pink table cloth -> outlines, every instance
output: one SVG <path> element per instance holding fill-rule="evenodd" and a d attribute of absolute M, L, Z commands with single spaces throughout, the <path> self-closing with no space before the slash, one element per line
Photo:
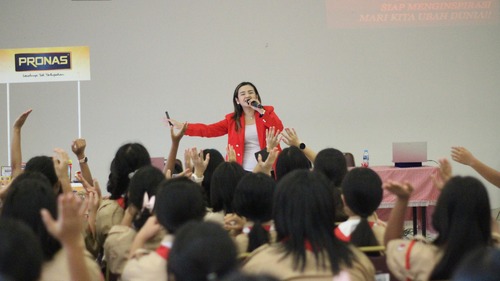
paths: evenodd
<path fill-rule="evenodd" d="M 387 166 L 375 166 L 370 168 L 376 172 L 381 178 L 383 182 L 390 180 L 401 182 L 408 181 L 415 188 L 410 198 L 409 207 L 426 207 L 432 205 L 436 205 L 437 198 L 439 197 L 440 191 L 434 187 L 431 177 L 433 175 L 437 175 L 439 168 L 427 166 L 411 168 L 399 168 Z M 380 204 L 379 208 L 393 208 L 396 201 L 396 196 L 384 190 L 382 203 Z"/>
<path fill-rule="evenodd" d="M 408 168 L 399 168 L 387 166 L 375 166 L 370 168 L 376 172 L 381 178 L 383 182 L 390 180 L 401 182 L 409 182 L 415 188 L 409 200 L 409 207 L 406 213 L 406 220 L 412 220 L 415 227 L 419 220 L 422 228 L 422 234 L 425 235 L 426 229 L 434 232 L 431 223 L 432 214 L 440 193 L 438 189 L 434 187 L 431 177 L 439 172 L 439 168 L 426 166 L 422 167 Z M 396 196 L 384 190 L 382 201 L 377 212 L 378 217 L 382 220 L 387 221 L 391 210 L 394 206 L 396 201 Z M 411 211 L 412 207 L 417 207 L 423 209 L 425 218 L 422 217 L 422 212 L 415 217 L 413 216 L 416 214 Z M 418 231 L 414 228 L 414 235 Z M 421 223 L 425 222 L 425 225 Z"/>

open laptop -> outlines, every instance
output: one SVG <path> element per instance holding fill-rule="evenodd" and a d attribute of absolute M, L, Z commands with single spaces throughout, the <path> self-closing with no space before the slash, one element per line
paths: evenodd
<path fill-rule="evenodd" d="M 427 162 L 427 142 L 393 142 L 392 146 L 393 156 L 393 160 L 395 167 L 405 168 L 406 167 L 421 167 L 423 162 Z"/>

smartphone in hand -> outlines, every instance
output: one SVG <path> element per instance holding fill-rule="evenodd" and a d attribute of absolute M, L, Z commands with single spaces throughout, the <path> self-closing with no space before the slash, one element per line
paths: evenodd
<path fill-rule="evenodd" d="M 165 111 L 165 112 L 167 119 L 171 119 L 170 118 L 168 111 Z M 173 124 L 169 121 L 167 122 L 170 124 L 168 125 L 173 126 Z"/>

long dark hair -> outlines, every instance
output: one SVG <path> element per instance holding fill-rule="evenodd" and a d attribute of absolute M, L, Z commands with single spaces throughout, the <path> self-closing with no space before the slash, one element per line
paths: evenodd
<path fill-rule="evenodd" d="M 314 170 L 321 172 L 327 176 L 334 184 L 337 188 L 341 185 L 342 181 L 347 173 L 348 172 L 346 160 L 344 154 L 340 151 L 334 148 L 326 148 L 319 152 L 314 160 Z"/>
<path fill-rule="evenodd" d="M 128 143 L 121 146 L 116 153 L 110 167 L 110 172 L 107 187 L 107 191 L 111 193 L 110 199 L 116 200 L 123 196 L 128 200 L 127 191 L 130 179 L 129 174 L 146 165 L 151 165 L 151 161 L 150 156 L 146 148 L 142 144 L 136 143 Z"/>
<path fill-rule="evenodd" d="M 326 269 L 327 265 L 326 261 L 329 260 L 331 269 L 334 275 L 339 274 L 341 264 L 351 268 L 354 255 L 347 245 L 333 235 L 335 207 L 332 199 L 333 195 L 327 179 L 323 174 L 302 169 L 291 172 L 279 181 L 275 192 L 273 210 L 275 225 L 279 240 L 284 247 L 285 256 L 292 255 L 294 268 L 303 271 L 306 264 L 306 250 L 310 250 L 314 253 L 317 266 Z M 310 249 L 305 245 L 310 244 Z"/>
<path fill-rule="evenodd" d="M 44 261 L 49 261 L 62 247 L 58 240 L 52 237 L 47 230 L 40 216 L 40 211 L 42 208 L 47 209 L 54 218 L 57 218 L 57 198 L 48 179 L 44 175 L 39 172 L 24 172 L 13 180 L 5 200 L 1 216 L 18 219 L 22 221 L 28 225 L 39 239 L 42 247 L 44 257 Z"/>
<path fill-rule="evenodd" d="M 136 229 L 140 229 L 144 224 L 148 218 L 152 215 L 152 212 L 146 208 L 143 210 L 144 195 L 147 194 L 149 198 L 156 195 L 159 185 L 165 178 L 162 172 L 157 168 L 153 166 L 144 166 L 136 171 L 130 181 L 128 189 L 129 197 L 129 201 L 128 203 L 133 205 L 137 208 L 139 212 L 136 218 L 134 218 L 133 224 Z"/>
<path fill-rule="evenodd" d="M 29 160 L 26 164 L 24 171 L 27 172 L 39 172 L 46 176 L 55 191 L 57 191 L 56 194 L 62 194 L 62 188 L 58 178 L 55 170 L 53 161 L 51 157 L 47 156 L 35 156 Z"/>
<path fill-rule="evenodd" d="M 171 234 L 175 234 L 178 229 L 187 222 L 191 220 L 201 221 L 205 215 L 206 210 L 201 191 L 198 185 L 186 177 L 179 177 L 172 179 L 162 181 L 158 188 L 155 206 L 155 213 L 159 223 Z"/>
<path fill-rule="evenodd" d="M 221 280 L 227 275 L 238 269 L 237 252 L 235 244 L 226 231 L 218 224 L 211 222 L 202 222 L 192 221 L 185 224 L 177 231 L 174 243 L 170 252 L 167 267 L 168 275 L 173 275 L 177 281 L 192 281 Z"/>
<path fill-rule="evenodd" d="M 234 211 L 239 215 L 255 223 L 248 234 L 249 242 L 246 252 L 250 252 L 262 245 L 270 241 L 269 232 L 264 229 L 262 224 L 272 219 L 273 196 L 276 186 L 276 182 L 268 175 L 261 173 L 248 173 L 239 182 L 234 193 L 233 204 Z"/>
<path fill-rule="evenodd" d="M 275 172 L 275 177 L 277 181 L 278 181 L 288 173 L 294 170 L 299 169 L 311 169 L 311 163 L 305 155 L 303 151 L 297 147 L 291 146 L 284 149 L 280 152 L 276 161 Z"/>
<path fill-rule="evenodd" d="M 235 129 L 237 132 L 241 128 L 240 119 L 243 113 L 243 109 L 241 105 L 236 102 L 238 98 L 239 89 L 243 86 L 247 85 L 252 86 L 259 101 L 259 103 L 262 103 L 261 98 L 255 85 L 250 82 L 240 82 L 242 83 L 238 84 L 234 91 L 233 96 L 233 100 L 234 114 L 232 118 L 235 122 Z"/>
<path fill-rule="evenodd" d="M 475 249 L 487 246 L 492 243 L 491 230 L 491 222 L 490 205 L 487 191 L 485 187 L 478 179 L 468 176 L 467 177 L 455 176 L 450 179 L 445 185 L 437 202 L 433 216 L 432 223 L 439 235 L 433 243 L 445 251 L 439 263 L 435 266 L 430 279 L 437 280 L 450 279 L 455 269 L 462 258 Z"/>
<path fill-rule="evenodd" d="M 229 213 L 233 213 L 233 205 L 232 207 L 234 192 L 236 187 L 240 180 L 246 173 L 242 166 L 235 162 L 223 162 L 216 168 L 212 176 L 211 185 L 211 202 L 214 213 L 215 212 L 223 211 L 225 214 Z"/>
<path fill-rule="evenodd" d="M 204 174 L 204 178 L 201 185 L 203 190 L 203 195 L 205 200 L 208 207 L 211 207 L 211 200 L 210 196 L 211 192 L 211 182 L 212 176 L 214 172 L 218 165 L 225 162 L 224 156 L 216 149 L 204 149 L 203 154 L 204 160 L 207 154 L 210 154 L 210 160 L 205 170 Z"/>
<path fill-rule="evenodd" d="M 371 169 L 363 168 L 356 168 L 347 173 L 342 183 L 342 191 L 346 204 L 356 215 L 360 216 L 361 220 L 351 235 L 350 242 L 356 246 L 375 246 L 379 244 L 368 222 L 367 218 L 377 209 L 381 202 L 383 194 L 382 185 L 382 181 L 378 174 Z"/>
<path fill-rule="evenodd" d="M 39 280 L 41 274 L 43 258 L 42 248 L 39 239 L 34 233 L 31 228 L 17 218 L 0 218 L 0 280 L 32 281 Z"/>

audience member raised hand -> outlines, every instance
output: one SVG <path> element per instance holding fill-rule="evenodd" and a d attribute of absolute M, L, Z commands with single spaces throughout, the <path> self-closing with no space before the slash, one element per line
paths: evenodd
<path fill-rule="evenodd" d="M 154 215 L 148 218 L 146 222 L 139 231 L 135 237 L 130 249 L 129 256 L 129 258 L 131 258 L 137 250 L 143 247 L 145 243 L 156 235 L 162 228 L 157 219 Z"/>
<path fill-rule="evenodd" d="M 441 191 L 444 185 L 452 176 L 452 168 L 449 162 L 446 158 L 444 158 L 439 160 L 440 166 L 440 168 L 437 175 L 432 175 L 431 178 L 435 187 Z"/>
<path fill-rule="evenodd" d="M 291 128 L 285 128 L 283 132 L 281 132 L 283 142 L 288 145 L 290 146 L 294 146 L 300 148 L 309 160 L 309 161 L 314 162 L 314 161 L 316 157 L 317 153 L 305 145 L 300 139 L 297 134 L 295 129 Z"/>
<path fill-rule="evenodd" d="M 280 131 L 278 130 L 273 126 L 266 130 L 266 144 L 267 152 L 271 152 L 274 148 L 278 146 L 283 137 L 280 133 Z"/>
<path fill-rule="evenodd" d="M 77 138 L 79 139 L 75 139 L 72 143 L 71 148 L 78 160 L 81 172 L 84 178 L 88 181 L 92 181 L 92 175 L 90 169 L 88 165 L 88 160 L 86 156 L 85 151 L 87 144 L 86 145 L 86 140 L 82 138 Z"/>
<path fill-rule="evenodd" d="M 83 215 L 84 205 L 80 199 L 72 194 L 69 193 L 65 194 L 61 194 L 58 199 L 58 217 L 56 221 L 47 209 L 41 209 L 41 216 L 48 232 L 54 237 L 59 240 L 65 249 L 67 254 L 68 267 L 70 272 L 71 280 L 82 281 L 86 281 L 90 280 L 90 274 L 87 268 L 85 260 L 84 244 L 81 236 L 82 228 L 81 218 Z"/>
<path fill-rule="evenodd" d="M 500 188 L 500 171 L 496 170 L 489 166 L 485 164 L 474 156 L 470 151 L 463 147 L 459 146 L 455 147 L 452 147 L 451 155 L 453 160 L 465 165 L 467 165 L 471 167 L 483 177 L 488 181 L 494 185 Z"/>
<path fill-rule="evenodd" d="M 22 173 L 21 164 L 22 166 L 22 160 L 21 137 L 21 130 L 25 122 L 32 111 L 32 109 L 29 109 L 21 114 L 14 123 L 13 130 L 13 134 L 11 148 L 11 166 L 12 170 L 11 173 L 12 179 Z"/>
<path fill-rule="evenodd" d="M 232 145 L 228 144 L 226 148 L 227 160 L 227 162 L 235 162 L 237 161 L 236 154 L 234 147 Z"/>
<path fill-rule="evenodd" d="M 203 149 L 198 152 L 197 148 L 193 148 L 189 151 L 190 159 L 193 163 L 194 169 L 194 174 L 198 180 L 203 179 L 204 173 L 207 167 L 210 160 L 210 153 L 206 154 L 205 159 L 203 159 Z"/>
<path fill-rule="evenodd" d="M 55 154 L 52 159 L 53 159 L 54 167 L 55 171 L 61 185 L 63 193 L 72 193 L 72 190 L 68 173 L 69 157 L 68 155 L 63 149 L 59 148 L 55 148 L 54 150 Z"/>
<path fill-rule="evenodd" d="M 394 181 L 389 181 L 383 184 L 383 188 L 395 195 L 396 195 L 397 199 L 394 207 L 391 211 L 390 217 L 388 222 L 384 238 L 384 243 L 386 247 L 390 240 L 401 238 L 401 234 L 403 229 L 404 219 L 409 200 L 414 188 L 409 182 L 402 183 Z"/>
<path fill-rule="evenodd" d="M 264 161 L 262 161 L 262 156 L 260 153 L 258 156 L 257 162 L 258 162 L 253 171 L 254 173 L 258 173 L 259 172 L 264 173 L 271 176 L 271 172 L 273 168 L 273 166 L 279 154 L 278 148 L 274 147 L 269 153 L 268 158 Z"/>

